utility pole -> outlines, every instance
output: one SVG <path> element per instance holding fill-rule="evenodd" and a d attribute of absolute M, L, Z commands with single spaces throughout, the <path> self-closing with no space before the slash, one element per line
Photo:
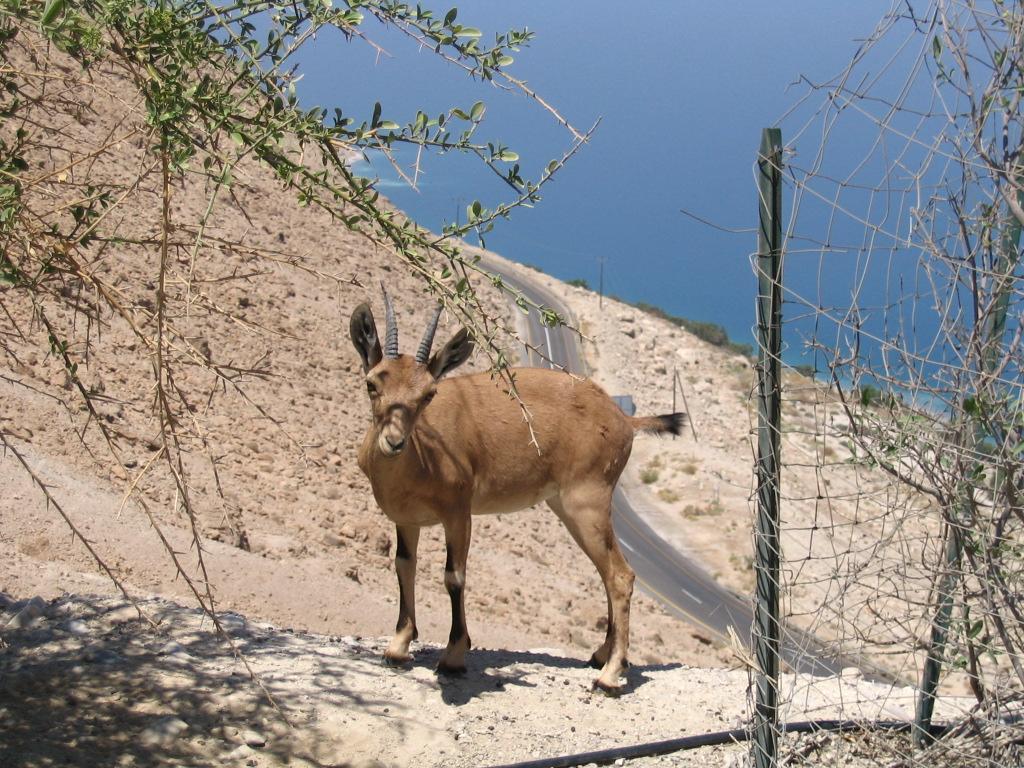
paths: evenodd
<path fill-rule="evenodd" d="M 603 281 L 604 265 L 608 258 L 600 255 L 597 259 L 599 266 L 599 308 L 603 308 Z"/>

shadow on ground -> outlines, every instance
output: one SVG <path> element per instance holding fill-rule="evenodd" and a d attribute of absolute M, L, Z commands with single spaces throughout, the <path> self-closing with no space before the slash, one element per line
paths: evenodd
<path fill-rule="evenodd" d="M 438 675 L 441 697 L 447 705 L 461 706 L 486 693 L 497 692 L 511 686 L 537 687 L 526 679 L 529 673 L 528 666 L 534 665 L 554 670 L 561 669 L 587 669 L 590 665 L 583 659 L 568 657 L 542 651 L 530 651 L 473 649 L 466 656 L 467 672 L 461 675 Z M 630 666 L 626 678 L 626 686 L 621 695 L 627 696 L 650 680 L 648 672 L 681 668 L 681 663 L 655 665 Z M 421 648 L 416 653 L 415 665 L 434 669 L 442 653 L 440 648 Z M 608 695 L 596 690 L 594 695 Z"/>
<path fill-rule="evenodd" d="M 324 746 L 313 727 L 287 728 L 281 714 L 259 690 L 199 612 L 156 601 L 141 603 L 145 609 L 163 617 L 163 624 L 155 629 L 138 619 L 133 609 L 118 601 L 70 596 L 50 604 L 43 615 L 24 628 L 3 628 L 19 607 L 16 602 L 0 615 L 0 766 L 136 766 L 209 763 L 238 759 L 241 766 L 250 752 L 260 754 L 259 764 L 274 763 L 317 766 L 348 766 L 343 745 Z M 381 703 L 352 693 L 344 682 L 354 674 L 351 663 L 342 669 L 342 659 L 363 652 L 357 649 L 326 649 L 310 657 L 310 645 L 285 632 L 272 633 L 251 627 L 238 617 L 225 617 L 239 650 L 259 667 L 263 681 L 278 706 L 296 726 L 309 726 L 310 700 L 353 708 L 372 708 Z M 284 672 L 301 653 L 307 669 L 299 686 Z M 387 701 L 392 710 L 402 705 Z"/>

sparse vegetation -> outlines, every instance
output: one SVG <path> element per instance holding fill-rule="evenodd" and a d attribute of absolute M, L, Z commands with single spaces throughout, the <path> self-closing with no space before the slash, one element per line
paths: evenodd
<path fill-rule="evenodd" d="M 659 477 L 659 471 L 655 468 L 648 467 L 641 470 L 640 475 L 639 475 L 642 482 L 646 484 L 652 484 L 658 481 Z"/>
<path fill-rule="evenodd" d="M 815 376 L 816 371 L 814 366 L 809 364 L 797 364 L 799 365 L 792 366 L 793 370 L 802 376 L 813 379 Z"/>
<path fill-rule="evenodd" d="M 589 290 L 591 289 L 587 280 L 582 278 L 572 278 L 574 279 L 567 280 L 566 283 L 571 286 Z"/>
<path fill-rule="evenodd" d="M 716 499 L 704 505 L 686 505 L 682 512 L 683 516 L 689 519 L 700 517 L 714 517 L 720 515 L 725 511 L 720 501 Z"/>
<path fill-rule="evenodd" d="M 703 321 L 699 321 L 672 315 L 661 308 L 643 301 L 638 301 L 631 305 L 646 313 L 667 321 L 687 331 L 697 337 L 710 344 L 747 357 L 754 357 L 754 350 L 751 344 L 738 343 L 731 340 L 725 328 L 715 323 Z"/>

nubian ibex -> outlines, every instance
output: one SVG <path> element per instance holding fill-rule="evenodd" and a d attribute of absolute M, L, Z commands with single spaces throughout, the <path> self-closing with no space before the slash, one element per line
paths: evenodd
<path fill-rule="evenodd" d="M 628 460 L 636 431 L 678 434 L 686 418 L 682 413 L 637 419 L 624 414 L 597 384 L 554 369 L 524 368 L 514 370 L 515 391 L 530 413 L 529 423 L 505 381 L 484 373 L 440 379 L 468 359 L 474 344 L 464 327 L 437 353 L 430 355 L 441 307 L 433 316 L 414 358 L 400 354 L 393 308 L 385 291 L 386 333 L 382 349 L 370 307 L 363 303 L 352 314 L 349 334 L 362 362 L 373 419 L 357 455 L 359 466 L 369 479 L 379 508 L 396 524 L 396 568 L 399 586 L 399 614 L 394 637 L 384 655 L 387 662 L 399 664 L 410 661 L 409 646 L 417 637 L 414 588 L 417 547 L 421 526 L 443 525 L 447 552 L 444 580 L 452 604 L 452 628 L 437 670 L 442 673 L 464 673 L 466 652 L 471 646 L 463 608 L 472 515 L 513 512 L 546 501 L 599 571 L 607 594 L 608 616 L 606 637 L 589 662 L 601 671 L 595 685 L 609 692 L 620 692 L 627 663 L 630 603 L 635 575 L 620 551 L 611 523 L 612 491 Z"/>

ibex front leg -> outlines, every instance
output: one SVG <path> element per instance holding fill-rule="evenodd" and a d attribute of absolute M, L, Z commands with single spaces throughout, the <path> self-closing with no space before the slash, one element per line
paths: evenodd
<path fill-rule="evenodd" d="M 471 535 L 471 519 L 468 511 L 463 514 L 456 514 L 443 521 L 445 532 L 447 553 L 444 580 L 445 586 L 450 596 L 452 609 L 452 623 L 448 644 L 438 664 L 438 672 L 445 674 L 461 674 L 465 672 L 465 653 L 472 646 L 465 621 L 464 594 L 467 561 Z"/>
<path fill-rule="evenodd" d="M 399 614 L 394 637 L 384 655 L 385 662 L 393 664 L 402 664 L 410 661 L 412 657 L 408 652 L 409 644 L 418 637 L 415 619 L 415 585 L 417 552 L 420 530 L 418 526 L 396 526 L 396 548 L 395 565 L 399 586 Z"/>

